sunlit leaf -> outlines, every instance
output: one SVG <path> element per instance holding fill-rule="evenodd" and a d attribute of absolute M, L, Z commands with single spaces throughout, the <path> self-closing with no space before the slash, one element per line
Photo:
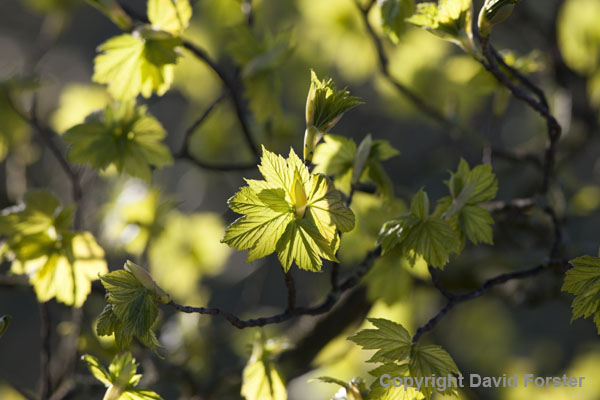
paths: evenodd
<path fill-rule="evenodd" d="M 406 19 L 412 15 L 415 9 L 415 0 L 379 0 L 378 3 L 381 10 L 381 24 L 385 32 L 393 41 L 397 43 L 400 35 L 406 30 Z"/>
<path fill-rule="evenodd" d="M 338 229 L 344 233 L 354 228 L 354 216 L 351 210 L 346 206 L 328 178 L 320 174 L 311 174 L 292 149 L 287 159 L 270 152 L 263 148 L 263 154 L 259 169 L 265 181 L 247 180 L 248 186 L 243 188 L 229 200 L 229 206 L 233 211 L 245 215 L 227 227 L 223 242 L 240 250 L 249 249 L 248 262 L 277 251 L 281 264 L 286 272 L 294 261 L 299 268 L 314 271 L 320 271 L 323 258 L 334 261 L 339 239 Z"/>
<path fill-rule="evenodd" d="M 146 27 L 141 27 L 129 34 L 124 34 L 110 39 L 98 47 L 101 53 L 94 59 L 94 73 L 92 81 L 108 85 L 108 90 L 114 98 L 126 100 L 134 98 L 140 93 L 145 97 L 150 97 L 154 91 L 159 97 L 168 90 L 173 80 L 173 70 L 178 58 L 177 48 L 182 44 L 180 39 L 164 31 L 154 31 Z"/>
<path fill-rule="evenodd" d="M 351 340 L 366 350 L 378 350 L 368 362 L 387 362 L 397 360 L 401 361 L 409 357 L 411 349 L 411 338 L 407 330 L 401 325 L 388 320 L 377 318 L 369 318 L 368 321 L 374 325 L 377 329 L 364 329 L 347 339 Z"/>
<path fill-rule="evenodd" d="M 107 106 L 103 112 L 91 114 L 84 123 L 74 126 L 65 133 L 65 139 L 71 146 L 69 153 L 70 160 L 76 163 L 85 163 L 99 169 L 105 169 L 112 165 L 116 166 L 117 170 L 146 180 L 150 179 L 152 165 L 159 168 L 173 162 L 169 149 L 160 142 L 166 134 L 160 122 L 148 114 L 145 106 L 134 107 L 133 103 L 127 102 L 114 106 Z"/>
<path fill-rule="evenodd" d="M 100 364 L 99 360 L 93 356 L 87 354 L 82 357 L 94 377 L 104 384 L 107 388 L 104 398 L 106 400 L 162 400 L 161 396 L 154 392 L 137 388 L 142 375 L 137 373 L 138 364 L 129 351 L 115 356 L 108 368 L 108 370 Z"/>
<path fill-rule="evenodd" d="M 262 335 L 257 334 L 251 356 L 243 371 L 243 379 L 241 391 L 241 395 L 247 400 L 287 400 L 287 394 L 284 382 L 272 359 L 273 355 L 269 350 Z"/>
<path fill-rule="evenodd" d="M 190 5 L 189 0 L 149 0 L 147 8 L 148 18 L 153 28 L 157 30 L 165 31 L 177 36 L 181 34 L 189 24 L 192 14 L 192 8 Z"/>

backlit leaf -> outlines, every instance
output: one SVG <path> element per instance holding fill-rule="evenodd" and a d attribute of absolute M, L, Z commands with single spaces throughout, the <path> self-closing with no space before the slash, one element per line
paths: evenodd
<path fill-rule="evenodd" d="M 576 296 L 572 304 L 573 320 L 581 317 L 585 318 L 592 317 L 598 329 L 598 334 L 600 334 L 600 258 L 587 255 L 568 261 L 573 267 L 566 274 L 562 290 Z"/>

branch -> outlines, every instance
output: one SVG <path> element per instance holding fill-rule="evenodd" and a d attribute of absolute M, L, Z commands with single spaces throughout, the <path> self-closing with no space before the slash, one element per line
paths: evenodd
<path fill-rule="evenodd" d="M 470 292 L 460 295 L 451 294 L 444 289 L 444 295 L 447 299 L 445 306 L 433 317 L 424 325 L 418 328 L 412 340 L 413 344 L 417 343 L 423 334 L 432 330 L 447 313 L 458 304 L 470 300 L 474 299 L 483 295 L 490 291 L 493 287 L 515 279 L 522 279 L 536 275 L 546 270 L 549 265 L 541 265 L 527 270 L 511 273 L 503 274 L 488 280 L 480 287 Z M 436 288 L 439 286 L 436 283 Z"/>
<path fill-rule="evenodd" d="M 561 135 L 562 128 L 556 119 L 549 111 L 545 97 L 540 89 L 536 87 L 535 93 L 542 93 L 541 100 L 536 100 L 526 92 L 512 82 L 511 79 L 502 72 L 499 67 L 497 58 L 493 55 L 491 46 L 488 38 L 480 38 L 481 47 L 485 60 L 480 60 L 481 64 L 502 84 L 509 89 L 515 97 L 529 105 L 532 109 L 538 113 L 546 120 L 547 126 L 548 139 L 543 166 L 543 180 L 541 190 L 542 193 L 546 193 L 553 175 L 555 160 L 556 146 Z M 527 86 L 535 86 L 529 80 Z"/>
<path fill-rule="evenodd" d="M 379 70 L 386 80 L 394 86 L 399 93 L 405 97 L 424 115 L 432 119 L 444 128 L 454 131 L 461 131 L 461 129 L 451 120 L 434 107 L 428 103 L 416 93 L 392 76 L 389 67 L 389 61 L 383 46 L 383 43 L 369 22 L 368 15 L 376 0 L 371 0 L 364 8 L 355 0 L 355 3 L 360 12 L 366 29 L 376 49 Z"/>
<path fill-rule="evenodd" d="M 257 159 L 261 156 L 257 145 L 250 130 L 246 114 L 244 110 L 242 98 L 240 92 L 242 91 L 241 84 L 230 79 L 225 73 L 209 56 L 203 49 L 187 40 L 183 40 L 183 47 L 192 53 L 197 58 L 201 60 L 215 72 L 229 92 L 232 100 L 237 118 L 239 122 L 245 139 L 252 153 Z"/>
<path fill-rule="evenodd" d="M 288 270 L 288 271 L 284 273 L 285 284 L 287 289 L 288 295 L 288 301 L 287 310 L 292 310 L 295 308 L 296 298 L 296 292 L 293 278 L 291 272 L 291 270 Z"/>
<path fill-rule="evenodd" d="M 52 389 L 51 385 L 50 364 L 50 350 L 51 346 L 50 341 L 51 325 L 49 313 L 49 306 L 47 302 L 44 302 L 39 304 L 41 326 L 40 333 L 41 341 L 40 364 L 40 400 L 48 400 Z"/>
<path fill-rule="evenodd" d="M 381 247 L 377 247 L 376 249 L 369 251 L 357 268 L 354 274 L 345 279 L 336 289 L 332 289 L 321 303 L 312 307 L 298 307 L 288 308 L 285 312 L 268 317 L 244 320 L 229 312 L 218 308 L 211 308 L 184 306 L 171 301 L 168 305 L 181 312 L 220 316 L 224 318 L 231 324 L 237 328 L 242 329 L 250 327 L 265 326 L 265 325 L 281 323 L 296 317 L 306 315 L 310 315 L 314 316 L 326 313 L 336 304 L 342 294 L 358 285 L 363 276 L 368 272 L 373 265 L 375 261 L 381 254 Z"/>

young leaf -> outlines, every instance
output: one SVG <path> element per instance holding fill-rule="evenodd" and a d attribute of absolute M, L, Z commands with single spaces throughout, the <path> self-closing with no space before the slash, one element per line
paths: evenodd
<path fill-rule="evenodd" d="M 596 325 L 598 330 L 598 334 L 600 334 L 600 257 L 595 257 L 586 255 L 569 261 L 573 268 L 567 271 L 562 290 L 576 296 L 572 304 L 573 316 L 573 320 L 581 317 L 586 318 L 593 316 L 593 320 Z"/>
<path fill-rule="evenodd" d="M 243 371 L 243 379 L 241 391 L 241 395 L 247 400 L 287 400 L 287 394 L 284 382 L 272 359 L 273 355 L 267 344 L 263 335 L 259 333 L 256 336 L 251 356 Z"/>
<path fill-rule="evenodd" d="M 339 135 L 327 134 L 321 144 L 315 149 L 313 161 L 315 165 L 315 172 L 322 173 L 329 176 L 334 176 L 336 186 L 345 193 L 349 193 L 352 181 L 358 179 L 359 182 L 372 181 L 383 195 L 388 198 L 393 197 L 393 186 L 383 167 L 382 162 L 399 154 L 399 151 L 394 148 L 386 140 L 372 140 L 367 153 L 362 155 L 367 157 L 362 169 L 357 160 L 357 147 L 354 141 Z"/>
<path fill-rule="evenodd" d="M 346 206 L 328 178 L 319 174 L 311 174 L 292 149 L 287 159 L 270 152 L 264 148 L 259 169 L 265 180 L 261 181 L 247 180 L 248 186 L 243 188 L 229 200 L 228 204 L 233 211 L 244 215 L 232 223 L 226 230 L 223 242 L 240 250 L 249 250 L 247 262 L 269 255 L 276 251 L 284 270 L 288 271 L 294 261 L 299 268 L 314 271 L 320 271 L 322 264 L 321 258 L 336 260 L 335 253 L 339 244 L 339 231 L 346 232 L 354 227 L 354 214 Z"/>
<path fill-rule="evenodd" d="M 399 245 L 401 253 L 413 264 L 418 256 L 422 256 L 428 264 L 441 269 L 449 260 L 449 254 L 459 252 L 459 240 L 457 234 L 449 223 L 437 215 L 429 215 L 429 201 L 426 193 L 421 190 L 415 196 L 411 203 L 410 211 L 383 225 L 377 240 L 384 253 Z"/>
<path fill-rule="evenodd" d="M 437 4 L 430 2 L 417 4 L 416 12 L 406 21 L 426 29 L 441 38 L 452 42 L 462 47 L 465 51 L 470 52 L 474 51 L 473 37 L 471 25 L 472 11 L 472 0 L 440 0 Z"/>
<path fill-rule="evenodd" d="M 101 54 L 97 55 L 94 61 L 94 73 L 92 79 L 95 82 L 108 85 L 108 91 L 114 98 L 122 100 L 133 99 L 140 93 L 145 97 L 150 97 L 154 91 L 160 96 L 168 90 L 173 80 L 173 71 L 178 58 L 178 48 L 181 44 L 181 40 L 167 32 L 153 30 L 144 26 L 135 30 L 130 34 L 124 34 L 110 39 L 98 47 Z"/>
<path fill-rule="evenodd" d="M 431 345 L 422 346 L 412 343 L 409 333 L 400 325 L 384 319 L 369 319 L 369 321 L 377 326 L 377 330 L 368 329 L 360 331 L 349 339 L 360 345 L 365 350 L 378 350 L 368 362 L 379 362 L 385 364 L 368 373 L 378 378 L 385 374 L 394 377 L 430 378 L 434 375 L 441 376 L 457 375 L 461 373 L 449 354 L 441 346 Z M 383 387 L 377 379 L 371 387 L 370 399 L 430 399 L 436 389 L 431 385 L 422 384 L 418 391 L 414 387 Z M 447 389 L 439 393 L 451 395 L 456 395 L 456 388 L 449 385 Z"/>
<path fill-rule="evenodd" d="M 129 346 L 133 336 L 137 337 L 142 343 L 156 352 L 160 346 L 152 330 L 158 314 L 157 299 L 156 293 L 146 288 L 132 273 L 125 270 L 118 270 L 101 276 L 102 283 L 108 293 L 107 301 L 111 307 L 104 310 L 98 323 L 97 329 L 98 335 L 108 335 L 114 333 L 117 345 L 120 349 Z"/>
<path fill-rule="evenodd" d="M 361 346 L 364 350 L 378 350 L 368 362 L 387 362 L 397 360 L 403 360 L 409 357 L 411 349 L 411 338 L 407 330 L 402 326 L 386 319 L 372 318 L 368 318 L 368 321 L 372 323 L 377 329 L 365 329 L 348 338 L 350 340 Z"/>
<path fill-rule="evenodd" d="M 319 80 L 315 72 L 311 70 L 311 84 L 307 98 L 306 109 L 306 129 L 304 143 L 304 159 L 309 163 L 312 159 L 314 150 L 324 134 L 330 130 L 341 118 L 344 113 L 362 103 L 358 97 L 350 96 L 346 89 L 338 90 L 331 79 Z"/>
<path fill-rule="evenodd" d="M 381 12 L 381 24 L 385 33 L 387 34 L 394 43 L 397 43 L 401 34 L 406 30 L 406 19 L 410 17 L 415 11 L 415 0 L 379 0 L 378 2 Z"/>
<path fill-rule="evenodd" d="M 8 328 L 12 319 L 13 318 L 9 315 L 2 315 L 4 316 L 0 317 L 0 338 L 1 338 Z"/>
<path fill-rule="evenodd" d="M 162 400 L 162 397 L 153 391 L 137 389 L 140 380 L 143 375 L 137 373 L 138 364 L 129 351 L 115 356 L 108 369 L 104 368 L 96 357 L 86 354 L 82 358 L 86 363 L 92 375 L 106 386 L 107 390 L 104 397 L 105 400 Z"/>
<path fill-rule="evenodd" d="M 148 18 L 153 28 L 153 29 L 168 32 L 176 36 L 180 35 L 188 26 L 192 15 L 192 8 L 190 5 L 189 0 L 149 0 L 148 3 L 147 10 Z"/>
<path fill-rule="evenodd" d="M 74 126 L 65 133 L 65 139 L 71 146 L 69 153 L 69 157 L 72 162 L 88 164 L 99 169 L 105 169 L 113 164 L 120 173 L 124 172 L 128 174 L 149 181 L 151 176 L 151 166 L 161 167 L 171 163 L 172 159 L 169 149 L 159 141 L 167 135 L 161 124 L 153 117 L 147 114 L 146 106 L 135 107 L 132 102 L 125 102 L 113 107 L 109 106 L 103 112 L 91 114 L 84 123 Z"/>
<path fill-rule="evenodd" d="M 483 243 L 493 244 L 493 234 L 491 226 L 494 222 L 489 212 L 481 207 L 480 204 L 494 199 L 498 189 L 497 179 L 490 165 L 486 164 L 477 166 L 471 170 L 467 162 L 461 159 L 456 173 L 451 173 L 451 178 L 446 183 L 450 190 L 451 195 L 440 199 L 434 214 L 439 215 L 448 220 L 455 227 L 463 244 L 466 236 L 473 244 Z"/>
<path fill-rule="evenodd" d="M 382 386 L 379 380 L 381 376 L 386 374 L 393 378 L 394 377 L 400 377 L 402 378 L 410 376 L 409 369 L 407 364 L 399 364 L 388 362 L 370 371 L 368 373 L 376 378 L 371 385 L 367 400 L 420 400 L 424 399 L 424 395 L 413 387 L 406 387 L 403 385 L 399 387 L 395 387 L 393 384 L 386 387 Z"/>
<path fill-rule="evenodd" d="M 62 208 L 56 196 L 44 191 L 33 191 L 26 194 L 23 205 L 5 210 L 0 217 L 0 233 L 8 236 L 1 255 L 12 261 L 11 272 L 18 274 L 27 274 L 40 302 L 44 302 L 54 298 L 67 305 L 79 307 L 83 304 L 91 290 L 91 281 L 98 279 L 98 275 L 107 271 L 103 250 L 89 232 L 71 232 L 73 207 Z"/>

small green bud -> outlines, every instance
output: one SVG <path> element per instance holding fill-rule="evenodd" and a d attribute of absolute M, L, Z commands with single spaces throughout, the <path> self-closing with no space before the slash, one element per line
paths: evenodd
<path fill-rule="evenodd" d="M 147 289 L 156 295 L 157 299 L 162 303 L 166 304 L 170 302 L 170 295 L 166 293 L 163 289 L 158 286 L 152 278 L 150 274 L 142 267 L 128 260 L 127 260 L 124 266 L 124 269 L 133 274 L 138 281 Z"/>
<path fill-rule="evenodd" d="M 488 37 L 491 32 L 491 28 L 495 25 L 502 22 L 509 17 L 512 12 L 514 7 L 520 0 L 486 0 L 479 14 L 478 25 L 481 37 Z"/>
<path fill-rule="evenodd" d="M 295 213 L 297 218 L 299 219 L 303 217 L 306 209 L 307 203 L 307 198 L 305 190 L 300 175 L 296 169 L 294 180 L 294 185 L 292 189 L 292 201 L 294 202 L 296 210 Z"/>

